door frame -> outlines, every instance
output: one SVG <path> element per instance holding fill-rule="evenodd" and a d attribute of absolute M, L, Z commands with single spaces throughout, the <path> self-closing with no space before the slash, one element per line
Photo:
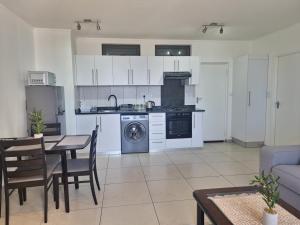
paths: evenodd
<path fill-rule="evenodd" d="M 278 100 L 278 89 L 279 81 L 278 77 L 279 75 L 278 70 L 279 62 L 279 58 L 296 54 L 300 54 L 300 51 L 294 51 L 296 52 L 292 52 L 275 55 L 272 57 L 274 69 L 274 76 L 273 85 L 274 91 L 272 96 L 270 96 L 270 91 L 268 91 L 268 101 L 270 98 L 270 103 L 267 103 L 267 108 L 269 108 L 269 113 L 267 116 L 269 115 L 271 123 L 270 124 L 270 130 L 271 144 L 275 146 L 276 146 L 276 142 L 277 122 L 277 114 L 276 103 Z M 272 80 L 268 81 L 272 83 Z M 269 70 L 270 72 L 270 67 Z M 267 137 L 267 132 L 266 135 Z M 268 109 L 267 112 L 268 113 Z"/>
<path fill-rule="evenodd" d="M 218 65 L 222 64 L 223 65 L 227 65 L 226 87 L 226 96 L 225 101 L 226 101 L 225 120 L 225 140 L 223 141 L 227 141 L 232 139 L 231 134 L 232 106 L 232 92 L 233 72 L 233 60 L 230 58 L 227 58 L 223 59 L 200 59 L 199 66 L 200 64 L 200 70 L 201 72 L 201 67 L 203 64 L 214 65 Z M 196 91 L 196 98 L 197 96 L 197 89 Z M 199 75 L 200 77 L 200 73 L 199 71 Z"/>

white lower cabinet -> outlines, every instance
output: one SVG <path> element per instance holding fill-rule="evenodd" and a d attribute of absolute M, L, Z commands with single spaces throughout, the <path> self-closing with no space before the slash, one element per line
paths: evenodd
<path fill-rule="evenodd" d="M 120 118 L 120 114 L 103 114 L 99 115 L 77 115 L 76 120 L 76 134 L 92 134 L 92 130 L 94 130 L 97 124 L 99 126 L 98 132 L 97 147 L 97 151 L 102 152 L 121 151 L 121 133 Z"/>
<path fill-rule="evenodd" d="M 149 149 L 151 150 L 160 149 L 164 149 L 166 146 L 166 118 L 165 113 L 149 113 Z"/>
<path fill-rule="evenodd" d="M 193 112 L 192 117 L 192 147 L 203 147 L 203 133 L 202 129 L 203 123 L 203 112 Z"/>
<path fill-rule="evenodd" d="M 100 116 L 99 114 L 97 121 L 99 125 L 98 140 L 98 150 L 100 150 L 100 152 L 107 152 L 116 151 L 121 152 L 121 131 L 120 118 L 120 114 L 101 114 Z"/>

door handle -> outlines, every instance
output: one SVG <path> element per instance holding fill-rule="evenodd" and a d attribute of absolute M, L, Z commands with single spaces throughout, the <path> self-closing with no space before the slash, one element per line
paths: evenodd
<path fill-rule="evenodd" d="M 248 91 L 248 105 L 250 108 L 251 104 L 251 91 Z"/>
<path fill-rule="evenodd" d="M 193 116 L 194 118 L 194 128 L 196 128 L 196 121 L 195 112 Z"/>
<path fill-rule="evenodd" d="M 276 108 L 279 109 L 280 107 L 280 103 L 281 102 L 277 101 L 276 101 L 275 105 L 276 103 Z"/>
<path fill-rule="evenodd" d="M 202 97 L 196 97 L 196 103 L 199 103 L 202 99 Z"/>

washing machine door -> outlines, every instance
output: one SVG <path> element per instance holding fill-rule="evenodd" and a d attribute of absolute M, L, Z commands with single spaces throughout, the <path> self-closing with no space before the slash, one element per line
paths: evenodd
<path fill-rule="evenodd" d="M 127 141 L 131 142 L 132 143 L 136 143 L 142 141 L 146 136 L 146 129 L 144 125 L 138 122 L 132 122 L 127 125 L 124 131 L 124 135 Z"/>

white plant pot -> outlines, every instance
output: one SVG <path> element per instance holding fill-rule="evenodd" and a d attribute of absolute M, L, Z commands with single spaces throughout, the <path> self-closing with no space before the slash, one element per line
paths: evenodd
<path fill-rule="evenodd" d="M 34 138 L 42 138 L 43 137 L 43 133 L 38 133 L 40 134 L 34 134 Z"/>
<path fill-rule="evenodd" d="M 277 214 L 273 214 L 266 212 L 264 209 L 263 218 L 263 225 L 278 225 L 278 214 L 276 213 Z"/>

